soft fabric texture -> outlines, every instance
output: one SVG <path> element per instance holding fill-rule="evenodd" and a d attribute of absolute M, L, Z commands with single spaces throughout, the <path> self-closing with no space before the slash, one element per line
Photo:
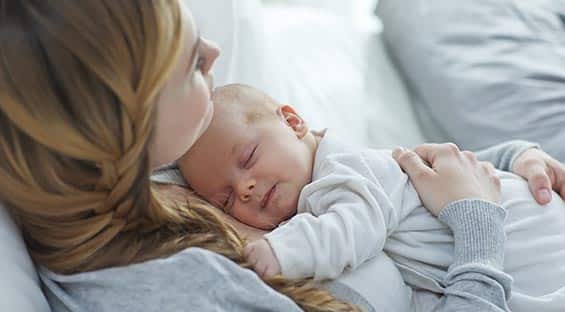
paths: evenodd
<path fill-rule="evenodd" d="M 298 214 L 265 236 L 279 261 L 283 275 L 293 278 L 313 276 L 317 279 L 337 278 L 345 269 L 353 269 L 383 250 L 396 262 L 406 282 L 412 286 L 443 294 L 451 292 L 446 287 L 450 278 L 447 267 L 463 265 L 453 255 L 462 252 L 466 260 L 502 269 L 503 256 L 494 260 L 495 250 L 502 248 L 502 243 L 494 241 L 482 242 L 480 246 L 465 246 L 476 254 L 467 255 L 465 249 L 454 250 L 454 239 L 450 229 L 478 240 L 484 234 L 475 232 L 466 233 L 455 225 L 442 223 L 425 208 L 408 177 L 392 157 L 389 150 L 364 149 L 356 151 L 340 142 L 329 130 L 320 142 L 316 153 L 312 182 L 303 188 L 298 203 Z M 565 202 L 554 192 L 552 201 L 545 210 L 537 204 L 531 194 L 526 181 L 516 175 L 498 171 L 501 180 L 502 204 L 509 214 L 504 229 L 508 235 L 504 270 L 516 279 L 516 289 L 509 304 L 514 311 L 557 311 L 565 307 Z M 467 202 L 458 204 L 467 208 L 458 217 L 462 223 L 475 224 L 464 214 L 477 205 Z M 484 219 L 487 224 L 495 224 L 504 220 L 492 213 L 493 220 Z M 500 157 L 503 165 L 509 165 L 510 153 Z M 531 144 L 523 143 L 522 150 L 529 148 Z"/>
<path fill-rule="evenodd" d="M 364 263 L 356 270 L 344 272 L 338 279 L 327 285 L 328 289 L 334 293 L 337 297 L 349 302 L 360 303 L 362 307 L 368 305 L 367 311 L 374 311 L 397 312 L 410 311 L 412 291 L 404 282 L 400 273 L 390 258 L 385 253 L 381 252 L 371 259 Z M 170 165 L 154 172 L 151 181 L 167 184 L 173 184 L 186 187 L 187 185 L 180 172 L 174 165 Z"/>
<path fill-rule="evenodd" d="M 464 148 L 473 150 L 511 139 L 522 139 L 539 142 L 543 149 L 560 160 L 565 161 L 565 59 L 565 1 L 559 0 L 485 0 L 463 1 L 441 0 L 380 0 L 377 12 L 384 24 L 384 35 L 392 56 L 399 66 L 414 96 L 414 106 L 418 111 L 429 138 L 442 141 L 449 140 L 457 142 Z"/>
<path fill-rule="evenodd" d="M 199 248 L 189 248 L 170 257 L 128 266 L 65 276 L 52 273 L 44 269 L 40 271 L 46 290 L 54 311 L 193 311 L 301 311 L 293 302 L 269 288 L 251 271 L 242 269 L 224 257 Z M 502 219 L 505 212 L 498 207 L 481 201 L 462 201 L 446 207 L 443 220 L 453 227 L 460 247 L 466 252 L 457 255 L 458 264 L 451 267 L 445 282 L 450 294 L 430 303 L 427 307 L 436 311 L 483 311 L 505 311 L 505 297 L 509 290 L 511 279 L 497 268 L 501 263 L 502 248 L 496 248 L 485 252 L 480 243 L 503 244 Z M 371 279 L 373 284 L 383 284 L 383 292 L 375 305 L 371 306 L 352 289 L 341 283 L 332 283 L 327 287 L 340 297 L 360 305 L 366 311 L 408 311 L 409 298 L 405 298 L 403 305 L 393 306 L 389 303 L 395 297 L 389 297 L 391 285 L 386 269 L 395 267 L 391 264 L 383 267 L 382 275 L 374 275 Z M 377 263 L 385 264 L 383 254 L 376 258 Z M 470 211 L 464 203 L 474 206 Z M 372 286 L 372 292 L 379 292 Z"/>
<path fill-rule="evenodd" d="M 454 261 L 449 267 L 448 271 L 443 281 L 444 289 L 443 296 L 436 307 L 439 311 L 488 311 L 509 311 L 507 301 L 510 297 L 512 278 L 502 271 L 504 243 L 504 232 L 501 226 L 507 213 L 501 207 L 488 202 L 477 200 L 462 200 L 450 204 L 441 211 L 439 219 L 446 224 L 453 232 L 455 240 Z M 476 227 L 479 223 L 482 227 Z"/>
<path fill-rule="evenodd" d="M 165 259 L 158 259 L 134 265 L 66 276 L 55 274 L 45 270 L 39 270 L 46 287 L 46 293 L 54 311 L 132 311 L 229 311 L 240 312 L 256 310 L 271 311 L 301 311 L 297 305 L 288 298 L 276 292 L 264 283 L 251 270 L 243 270 L 236 264 L 224 257 L 203 249 L 190 248 Z"/>
<path fill-rule="evenodd" d="M 417 290 L 413 291 L 404 285 L 399 271 L 395 267 L 390 258 L 381 252 L 374 258 L 362 264 L 355 270 L 347 270 L 333 283 L 328 287 L 339 297 L 356 303 L 360 299 L 356 296 L 352 297 L 348 294 L 359 294 L 377 311 L 431 311 L 439 305 L 450 307 L 444 305 L 446 298 L 442 298 L 428 291 Z M 524 151 L 537 145 L 526 142 L 514 141 L 491 147 L 478 153 L 479 159 L 490 161 L 498 168 L 502 170 L 510 170 L 515 159 Z M 154 172 L 151 180 L 163 183 L 171 183 L 186 187 L 186 183 L 178 170 L 173 165 Z M 497 240 L 493 237 L 481 237 L 488 240 Z M 382 283 L 375 282 L 375 276 L 380 281 L 387 281 Z M 412 297 L 411 303 L 407 298 Z M 473 240 L 478 239 L 473 236 Z M 413 277 L 418 275 L 414 273 Z"/>
<path fill-rule="evenodd" d="M 144 263 L 131 266 L 65 276 L 54 274 L 45 270 L 41 271 L 50 299 L 57 311 L 81 311 L 89 307 L 96 306 L 99 311 L 113 311 L 116 306 L 137 306 L 161 308 L 160 304 L 199 305 L 215 299 L 223 302 L 235 294 L 229 292 L 240 287 L 244 289 L 258 289 L 262 292 L 267 291 L 259 280 L 250 271 L 242 269 L 223 257 L 201 250 L 188 249 L 166 259 L 148 261 Z M 481 247 L 481 240 L 488 242 L 498 242 L 502 240 L 500 228 L 490 222 L 477 221 L 475 231 L 485 234 L 458 240 L 460 248 L 469 252 L 455 255 L 459 263 L 467 263 L 464 268 L 471 276 L 467 278 L 467 274 L 459 270 L 446 278 L 447 288 L 456 290 L 459 285 L 464 287 L 453 298 L 456 303 L 451 303 L 450 296 L 439 297 L 429 292 L 418 290 L 413 293 L 404 283 L 398 271 L 388 256 L 381 253 L 354 270 L 346 272 L 336 281 L 327 286 L 339 297 L 363 305 L 368 304 L 367 311 L 429 311 L 441 307 L 440 311 L 452 311 L 451 307 L 461 308 L 460 303 L 465 303 L 466 298 L 478 289 L 465 284 L 460 278 L 483 282 L 499 280 L 500 288 L 491 283 L 485 283 L 481 294 L 496 305 L 505 296 L 508 282 L 496 269 L 502 250 L 492 254 L 492 261 L 483 256 L 481 259 L 495 266 L 490 268 L 480 263 L 470 263 L 475 254 L 473 248 Z M 484 160 L 486 156 L 502 169 L 508 169 L 515 158 L 525 150 L 533 145 L 521 142 L 517 142 L 493 148 L 478 155 Z M 152 179 L 160 182 L 187 185 L 176 168 L 170 167 L 156 172 Z M 470 223 L 456 225 L 466 220 L 455 212 L 441 218 L 453 227 L 457 238 L 457 231 L 470 234 Z M 222 288 L 225 292 L 212 292 L 221 298 L 209 297 L 211 289 L 203 286 L 204 282 L 214 283 L 218 275 L 222 276 Z M 288 304 L 276 293 L 272 292 L 263 299 L 278 304 Z M 249 298 L 236 299 L 247 309 L 251 309 Z M 179 301 L 165 304 L 160 301 L 165 296 Z M 234 303 L 228 311 L 237 311 L 240 307 Z M 216 310 L 223 311 L 222 307 L 212 305 Z M 485 205 L 475 202 L 477 209 Z M 281 310 L 276 306 L 266 310 Z M 491 305 L 481 300 L 478 304 Z M 485 214 L 478 213 L 476 217 L 481 218 Z M 476 304 L 468 311 L 475 311 Z M 463 301 L 457 299 L 463 294 Z M 180 285 L 170 284 L 178 281 Z M 200 266 L 188 265 L 198 263 Z"/>
<path fill-rule="evenodd" d="M 50 311 L 47 301 L 43 295 L 39 286 L 39 279 L 35 270 L 34 266 L 26 249 L 19 230 L 11 219 L 5 207 L 0 202 L 0 243 L 2 247 L 2 257 L 0 257 L 0 311 L 39 311 L 46 312 Z"/>
<path fill-rule="evenodd" d="M 232 82 L 249 84 L 265 92 L 281 103 L 290 104 L 307 120 L 312 128 L 321 128 L 330 124 L 357 145 L 377 147 L 393 147 L 393 143 L 408 146 L 425 142 L 402 81 L 384 49 L 379 29 L 360 29 L 342 17 L 328 12 L 305 8 L 267 7 L 260 10 L 260 15 L 246 22 L 248 32 L 240 32 L 239 59 Z"/>

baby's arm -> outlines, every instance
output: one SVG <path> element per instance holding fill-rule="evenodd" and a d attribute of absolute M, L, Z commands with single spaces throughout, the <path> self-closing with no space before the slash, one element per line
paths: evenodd
<path fill-rule="evenodd" d="M 316 279 L 336 278 L 347 268 L 354 268 L 373 256 L 383 248 L 387 234 L 387 225 L 390 219 L 395 218 L 392 207 L 381 187 L 366 181 L 357 181 L 350 177 L 344 181 L 331 185 L 310 195 L 310 203 L 318 207 L 313 207 L 314 212 L 319 207 L 329 207 L 326 212 L 318 216 L 307 213 L 298 214 L 288 222 L 265 236 L 278 260 L 283 275 L 290 278 L 299 278 L 312 276 Z"/>

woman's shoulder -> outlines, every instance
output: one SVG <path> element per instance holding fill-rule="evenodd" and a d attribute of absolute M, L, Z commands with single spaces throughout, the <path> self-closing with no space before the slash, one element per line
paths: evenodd
<path fill-rule="evenodd" d="M 232 311 L 243 311 L 246 305 L 268 308 L 277 303 L 287 307 L 290 312 L 297 306 L 287 298 L 275 292 L 262 282 L 252 271 L 244 269 L 223 256 L 201 248 L 189 248 L 168 257 L 125 266 L 69 275 L 56 274 L 45 269 L 40 269 L 40 276 L 45 287 L 49 303 L 62 309 L 53 308 L 54 311 L 73 310 L 73 306 L 82 309 L 105 311 L 120 307 L 120 311 L 147 311 L 148 307 L 155 307 L 154 311 L 171 310 L 181 310 L 190 304 L 191 309 L 202 311 L 212 310 L 219 311 L 226 309 Z M 228 301 L 231 308 L 226 308 Z"/>
<path fill-rule="evenodd" d="M 65 283 L 86 280 L 99 280 L 106 279 L 111 281 L 115 279 L 117 283 L 124 282 L 123 277 L 130 275 L 135 278 L 141 273 L 149 274 L 157 268 L 159 273 L 154 276 L 162 279 L 164 273 L 171 269 L 175 271 L 180 267 L 187 267 L 189 271 L 193 270 L 197 273 L 203 273 L 208 270 L 212 271 L 220 265 L 229 266 L 235 264 L 222 256 L 201 248 L 188 248 L 172 255 L 168 257 L 155 259 L 120 267 L 115 267 L 92 271 L 67 275 L 54 273 L 44 268 L 39 269 L 40 275 L 56 282 Z M 144 275 L 143 279 L 152 278 L 152 275 Z"/>

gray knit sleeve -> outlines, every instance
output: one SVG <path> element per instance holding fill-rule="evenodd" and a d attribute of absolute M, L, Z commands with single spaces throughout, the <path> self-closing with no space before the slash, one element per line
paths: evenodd
<path fill-rule="evenodd" d="M 500 170 L 505 171 L 511 171 L 512 166 L 515 160 L 525 151 L 531 148 L 537 148 L 541 147 L 538 144 L 525 141 L 518 140 L 514 140 L 499 144 L 477 152 L 477 158 L 482 161 L 488 161 L 493 163 L 494 167 Z"/>
<path fill-rule="evenodd" d="M 445 292 L 436 311 L 510 311 L 507 304 L 511 291 L 512 278 L 502 271 L 504 256 L 504 245 L 505 235 L 503 229 L 503 223 L 507 212 L 501 207 L 489 202 L 480 200 L 463 200 L 452 203 L 441 211 L 439 219 L 450 227 L 454 235 L 454 263 L 450 266 L 444 282 Z"/>

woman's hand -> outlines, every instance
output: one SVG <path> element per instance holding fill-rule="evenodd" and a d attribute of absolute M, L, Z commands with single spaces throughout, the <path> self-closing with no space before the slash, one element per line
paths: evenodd
<path fill-rule="evenodd" d="M 494 167 L 489 162 L 479 162 L 473 152 L 461 152 L 455 144 L 448 143 L 446 144 L 426 144 L 418 146 L 412 151 L 398 148 L 393 151 L 393 156 L 400 166 L 409 176 L 425 207 L 437 216 L 443 208 L 452 202 L 464 199 L 479 199 L 499 203 L 500 199 L 500 182 L 495 173 Z"/>
<path fill-rule="evenodd" d="M 565 165 L 556 160 L 540 149 L 532 148 L 523 153 L 513 162 L 512 172 L 522 177 L 527 180 L 531 191 L 534 197 L 538 203 L 543 205 L 549 203 L 551 200 L 552 189 L 561 195 L 562 198 L 565 198 Z"/>

